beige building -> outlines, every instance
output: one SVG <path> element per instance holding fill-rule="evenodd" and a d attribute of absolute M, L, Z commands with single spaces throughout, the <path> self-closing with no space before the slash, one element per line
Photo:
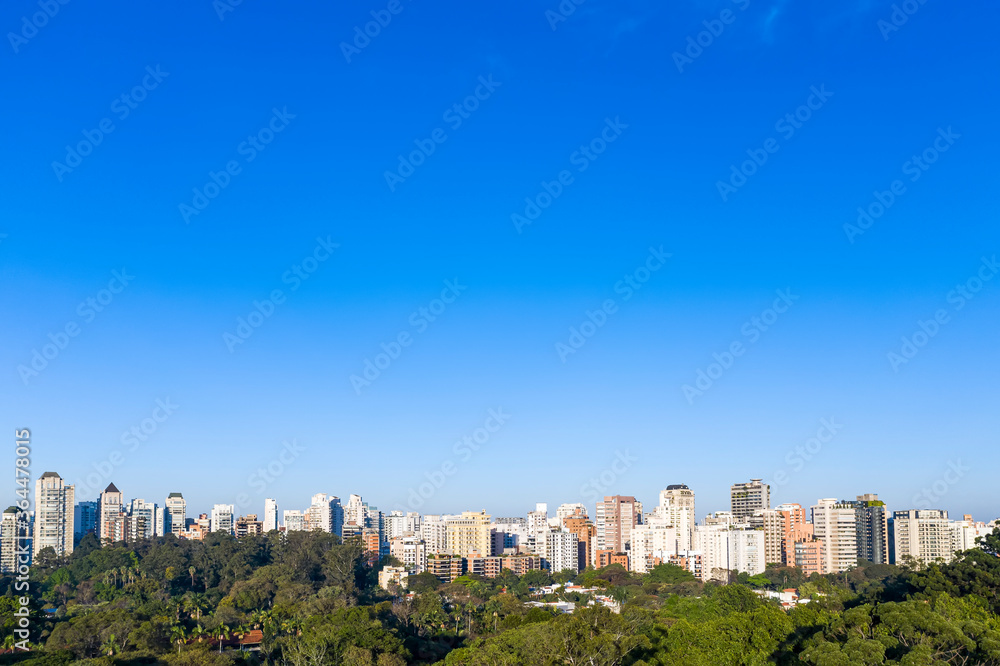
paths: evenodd
<path fill-rule="evenodd" d="M 833 498 L 819 499 L 817 504 L 811 507 L 813 528 L 815 538 L 823 542 L 824 556 L 824 573 L 839 573 L 857 566 L 857 520 L 855 502 L 841 502 Z"/>
<path fill-rule="evenodd" d="M 45 547 L 52 547 L 58 556 L 64 557 L 72 554 L 74 542 L 74 486 L 65 484 L 62 478 L 55 472 L 45 472 L 36 482 L 33 551 L 35 557 Z"/>
<path fill-rule="evenodd" d="M 446 524 L 447 553 L 460 557 L 466 557 L 473 552 L 483 557 L 493 555 L 491 551 L 492 543 L 490 524 L 491 516 L 483 510 L 479 512 L 465 511 L 460 516 L 449 519 Z"/>
<path fill-rule="evenodd" d="M 425 543 L 418 535 L 412 534 L 394 537 L 389 540 L 389 554 L 401 562 L 403 567 L 415 574 L 421 573 L 427 569 L 427 551 Z"/>
<path fill-rule="evenodd" d="M 893 557 L 892 564 L 902 564 L 910 559 L 924 564 L 939 561 L 948 562 L 953 558 L 951 529 L 947 510 L 919 510 L 895 511 L 890 524 L 890 531 L 892 535 Z"/>
<path fill-rule="evenodd" d="M 403 589 L 408 588 L 408 573 L 405 567 L 400 567 L 386 566 L 378 573 L 378 583 L 381 588 L 388 591 L 392 583 Z"/>

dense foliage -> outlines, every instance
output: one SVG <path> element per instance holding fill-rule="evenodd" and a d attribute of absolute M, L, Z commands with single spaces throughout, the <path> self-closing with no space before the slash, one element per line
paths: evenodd
<path fill-rule="evenodd" d="M 71 557 L 61 561 L 50 552 L 41 553 L 33 566 L 32 651 L 1 655 L 0 662 L 37 666 L 76 663 L 111 664 L 256 664 L 392 666 L 415 663 L 473 666 L 584 664 L 592 666 L 809 664 L 819 666 L 894 664 L 1000 664 L 1000 533 L 998 529 L 976 549 L 960 554 L 952 563 L 902 567 L 864 563 L 844 574 L 803 578 L 798 568 L 771 567 L 761 576 L 738 575 L 727 585 L 702 584 L 680 568 L 662 564 L 646 575 L 634 575 L 616 565 L 579 574 L 532 572 L 520 578 L 507 571 L 494 580 L 467 575 L 444 585 L 428 573 L 410 578 L 411 595 L 377 589 L 377 571 L 388 559 L 371 566 L 360 544 L 317 532 L 242 538 L 213 534 L 203 542 L 164 537 L 136 544 L 100 548 L 92 536 L 84 539 Z M 532 589 L 566 580 L 601 589 L 620 605 L 620 613 L 588 603 L 589 597 L 572 591 L 539 598 Z M 12 648 L 16 605 L 12 579 L 0 579 L 5 595 L 0 601 L 0 635 L 7 649 Z M 810 603 L 788 610 L 752 590 L 795 587 Z M 534 601 L 575 601 L 576 611 L 567 615 L 530 604 Z"/>

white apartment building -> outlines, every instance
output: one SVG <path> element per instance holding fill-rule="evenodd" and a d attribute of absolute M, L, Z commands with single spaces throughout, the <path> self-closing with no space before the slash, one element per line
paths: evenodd
<path fill-rule="evenodd" d="M 952 541 L 952 533 L 949 523 L 947 510 L 917 510 L 895 511 L 889 526 L 892 540 L 893 554 L 893 564 L 902 564 L 910 558 L 918 562 L 927 563 L 938 561 L 948 562 L 953 558 Z"/>
<path fill-rule="evenodd" d="M 682 541 L 681 532 L 684 528 L 678 528 L 670 518 L 657 515 L 655 511 L 646 523 L 633 527 L 631 535 L 631 549 L 629 561 L 631 570 L 638 573 L 647 573 L 658 563 L 666 563 L 681 550 L 686 551 L 690 548 L 679 548 L 678 544 Z M 686 543 L 688 538 L 684 537 Z"/>
<path fill-rule="evenodd" d="M 566 518 L 575 517 L 588 518 L 587 510 L 584 504 L 580 503 L 563 503 L 556 509 L 556 518 L 558 522 L 556 526 L 560 531 L 564 526 Z"/>
<path fill-rule="evenodd" d="M 962 520 L 950 521 L 949 526 L 951 534 L 951 550 L 954 552 L 959 551 L 963 551 L 979 547 L 975 539 L 984 537 L 993 531 L 993 527 L 986 523 L 973 521 L 971 515 L 965 515 Z"/>
<path fill-rule="evenodd" d="M 319 493 L 312 496 L 310 507 L 304 512 L 304 530 L 309 531 L 317 530 L 342 535 L 343 510 L 338 497 L 324 493 Z"/>
<path fill-rule="evenodd" d="M 575 573 L 579 573 L 579 555 L 577 535 L 569 532 L 550 532 L 545 535 L 546 548 L 546 555 L 544 560 L 548 565 L 549 570 L 553 573 L 568 569 Z"/>
<path fill-rule="evenodd" d="M 229 534 L 234 534 L 234 525 L 235 521 L 234 514 L 234 505 L 230 504 L 215 504 L 211 512 L 210 521 L 210 528 L 212 532 L 225 532 Z"/>
<path fill-rule="evenodd" d="M 427 549 L 423 540 L 417 535 L 412 534 L 404 536 L 397 536 L 389 539 L 389 554 L 401 562 L 406 570 L 414 574 L 418 574 L 427 570 Z"/>
<path fill-rule="evenodd" d="M 272 498 L 266 498 L 265 501 L 264 516 L 262 525 L 262 529 L 264 533 L 278 530 L 279 526 L 278 515 L 278 508 L 277 501 Z"/>
<path fill-rule="evenodd" d="M 447 554 L 448 550 L 447 539 L 447 521 L 456 516 L 444 515 L 425 515 L 420 525 L 420 535 L 425 544 L 427 553 L 435 555 L 442 554 Z"/>
<path fill-rule="evenodd" d="M 301 510 L 283 510 L 283 522 L 286 533 L 296 531 L 305 531 L 305 516 Z"/>
<path fill-rule="evenodd" d="M 416 512 L 391 511 L 385 518 L 385 525 L 386 539 L 391 539 L 409 534 L 415 534 L 419 532 L 420 520 L 420 514 Z"/>
<path fill-rule="evenodd" d="M 729 572 L 745 572 L 752 575 L 763 573 L 766 567 L 764 548 L 764 530 L 731 527 L 727 525 L 702 525 L 695 528 L 695 551 L 701 551 L 702 580 L 711 580 L 728 581 Z"/>
<path fill-rule="evenodd" d="M 856 507 L 853 502 L 841 502 L 833 498 L 818 499 L 817 504 L 810 507 L 815 538 L 824 543 L 825 573 L 838 573 L 849 570 L 857 565 L 857 524 Z"/>
<path fill-rule="evenodd" d="M 143 499 L 133 499 L 129 505 L 128 516 L 128 538 L 129 543 L 142 539 L 149 539 L 156 535 L 156 514 L 157 504 L 148 502 Z"/>
<path fill-rule="evenodd" d="M 672 484 L 659 493 L 659 504 L 653 511 L 651 516 L 664 519 L 677 528 L 678 540 L 678 549 L 687 550 L 692 548 L 695 520 L 695 496 L 688 486 L 681 484 Z"/>
<path fill-rule="evenodd" d="M 23 521 L 18 521 L 19 511 L 13 506 L 4 510 L 0 524 L 0 574 L 11 574 L 16 572 L 18 564 L 18 546 L 22 544 L 22 540 L 26 541 L 29 536 L 27 515 Z M 22 564 L 29 564 L 29 562 L 22 562 Z"/>
<path fill-rule="evenodd" d="M 62 478 L 54 472 L 46 472 L 36 481 L 35 496 L 35 509 L 33 547 L 33 554 L 37 555 L 43 548 L 52 547 L 58 556 L 63 557 L 72 554 L 74 543 L 74 486 L 65 484 Z"/>
<path fill-rule="evenodd" d="M 186 530 L 186 501 L 180 492 L 171 492 L 165 500 L 165 508 L 166 512 L 164 522 L 164 530 L 171 532 L 175 535 L 179 535 L 182 531 Z"/>

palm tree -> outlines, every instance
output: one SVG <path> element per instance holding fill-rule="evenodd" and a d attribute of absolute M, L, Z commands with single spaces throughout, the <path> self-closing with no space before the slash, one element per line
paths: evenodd
<path fill-rule="evenodd" d="M 191 635 L 194 639 L 195 637 L 199 643 L 203 641 L 203 637 L 208 633 L 199 623 L 192 631 Z"/>
<path fill-rule="evenodd" d="M 186 634 L 184 627 L 178 624 L 171 627 L 171 639 L 178 644 L 178 654 L 180 654 L 182 644 L 185 642 Z"/>
<path fill-rule="evenodd" d="M 231 634 L 231 628 L 224 624 L 218 626 L 215 631 L 219 637 L 219 649 L 220 655 L 222 652 L 223 641 L 229 639 Z"/>
<path fill-rule="evenodd" d="M 191 587 L 193 591 L 195 583 L 194 577 L 196 572 L 196 568 L 194 566 L 190 566 L 188 570 L 189 573 L 191 577 Z"/>
<path fill-rule="evenodd" d="M 113 656 L 118 650 L 116 642 L 116 638 L 114 634 L 110 634 L 107 639 L 102 645 L 101 648 L 102 652 L 106 652 L 107 656 Z"/>

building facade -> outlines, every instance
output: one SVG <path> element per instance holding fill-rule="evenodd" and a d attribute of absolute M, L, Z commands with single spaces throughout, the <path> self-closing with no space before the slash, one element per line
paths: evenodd
<path fill-rule="evenodd" d="M 911 561 L 927 564 L 935 561 L 948 562 L 953 558 L 951 529 L 949 523 L 947 510 L 920 509 L 920 510 L 894 511 L 890 524 L 890 530 L 892 541 L 892 564 L 901 564 Z"/>
<path fill-rule="evenodd" d="M 36 482 L 33 545 L 33 553 L 36 557 L 43 548 L 52 547 L 58 557 L 65 557 L 73 553 L 74 541 L 74 486 L 65 484 L 62 478 L 55 472 L 45 472 Z"/>
<path fill-rule="evenodd" d="M 839 501 L 833 498 L 819 499 L 817 504 L 811 507 L 812 521 L 815 538 L 823 542 L 824 558 L 824 573 L 838 573 L 849 570 L 857 565 L 857 517 L 855 503 L 848 501 Z"/>
<path fill-rule="evenodd" d="M 738 522 L 747 522 L 755 512 L 770 508 L 770 487 L 760 479 L 752 479 L 748 482 L 733 484 L 731 488 L 731 512 Z"/>

